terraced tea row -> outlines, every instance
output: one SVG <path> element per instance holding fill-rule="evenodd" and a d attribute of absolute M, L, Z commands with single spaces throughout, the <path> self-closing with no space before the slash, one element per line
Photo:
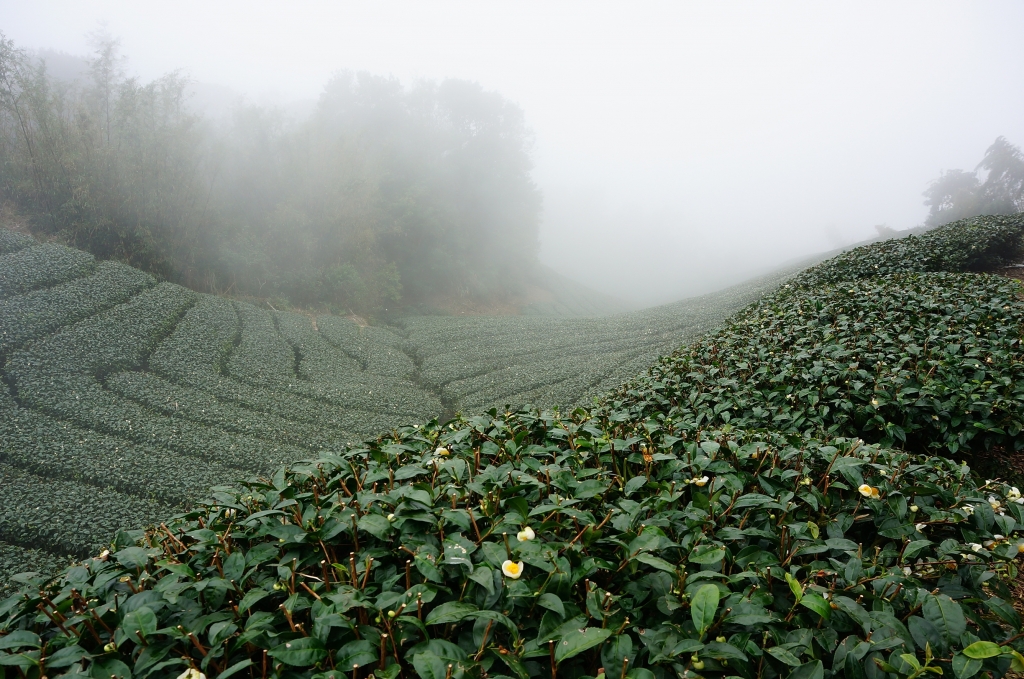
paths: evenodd
<path fill-rule="evenodd" d="M 0 354 L 38 338 L 125 301 L 143 289 L 155 284 L 155 280 L 150 276 L 130 267 L 114 262 L 101 262 L 92 275 L 46 289 L 36 290 L 26 294 L 0 300 Z"/>
<path fill-rule="evenodd" d="M 212 486 L 271 471 L 282 464 L 336 450 L 374 434 L 467 408 L 518 406 L 528 402 L 569 407 L 638 372 L 660 354 L 709 327 L 758 294 L 764 284 L 651 311 L 601 319 L 504 318 L 414 318 L 396 327 L 363 327 L 346 318 L 273 312 L 214 296 L 196 294 L 114 262 L 96 262 L 88 255 L 57 245 L 40 245 L 20 234 L 0 230 L 0 259 L 7 267 L 0 288 L 0 358 L 4 364 L 0 394 L 0 459 L 17 498 L 25 499 L 51 483 L 50 504 L 11 502 L 0 524 L 2 563 L 51 565 L 68 554 L 83 555 L 118 529 L 136 526 L 206 496 Z M 37 552 L 16 553 L 32 547 L 50 551 L 41 561 Z M 97 527 L 73 539 L 83 523 Z M 83 501 L 56 501 L 59 496 Z"/>
<path fill-rule="evenodd" d="M 782 271 L 721 292 L 651 309 L 601 318 L 560 319 L 541 317 L 464 318 L 410 317 L 400 324 L 419 364 L 419 380 L 439 392 L 456 409 L 472 412 L 503 404 L 516 408 L 528 403 L 548 408 L 557 405 L 567 408 L 587 402 L 591 396 L 612 389 L 651 365 L 657 358 L 717 327 L 729 316 L 785 281 L 794 272 Z"/>
<path fill-rule="evenodd" d="M 971 218 L 904 241 L 888 241 L 856 249 L 862 259 L 845 254 L 803 272 L 777 292 L 745 310 L 717 332 L 668 357 L 616 393 L 620 403 L 632 403 L 639 414 L 652 410 L 666 413 L 674 423 L 695 427 L 765 428 L 806 437 L 849 436 L 929 454 L 964 455 L 986 473 L 1024 485 L 1024 436 L 1024 294 L 1017 280 L 970 270 L 1015 261 L 1024 254 L 1024 216 Z"/>
<path fill-rule="evenodd" d="M 66 676 L 159 676 L 191 667 L 220 676 L 249 668 L 278 676 L 324 679 L 368 665 L 386 679 L 404 674 L 459 679 L 494 671 L 523 679 L 548 675 L 593 676 L 618 665 L 632 679 L 749 674 L 809 677 L 924 673 L 970 677 L 1024 669 L 1020 616 L 1008 599 L 1024 545 L 1024 498 L 1012 483 L 979 475 L 947 454 L 968 452 L 979 459 L 1022 446 L 1024 304 L 1019 281 L 959 271 L 966 261 L 950 257 L 952 272 L 920 272 L 910 257 L 909 270 L 826 282 L 845 262 L 834 259 L 746 308 L 727 324 L 585 409 L 504 411 L 398 427 L 366 442 L 281 468 L 269 478 L 219 490 L 193 511 L 142 531 L 118 533 L 108 552 L 68 569 L 58 580 L 31 579 L 19 594 L 0 602 L 0 661 L 30 671 L 72 669 Z M 368 366 L 365 353 L 318 341 L 318 322 L 235 307 L 234 330 L 206 333 L 215 347 L 204 374 L 243 391 L 247 385 L 333 407 L 341 394 L 307 369 L 326 368 L 332 346 L 347 356 L 332 367 L 331 380 Z M 387 345 L 409 356 L 420 384 L 431 370 L 448 394 L 485 392 L 471 385 L 502 364 L 562 367 L 574 358 L 571 339 L 559 327 L 509 323 L 545 348 L 532 352 L 520 332 L 491 335 L 475 320 L 437 332 L 437 347 L 473 341 L 466 371 L 449 369 L 417 334 L 433 326 L 409 321 Z M 129 515 L 145 521 L 170 508 L 114 489 L 94 493 L 103 514 L 65 522 L 37 474 L 0 462 L 0 481 L 19 489 L 0 503 L 2 538 L 80 552 L 95 548 L 96 531 L 124 528 Z M 194 312 L 202 302 L 159 285 L 133 298 L 140 327 L 126 330 L 117 374 L 101 374 L 110 356 L 80 357 L 79 372 L 165 416 L 177 377 L 147 374 L 146 347 L 163 345 L 164 319 Z M 606 324 L 632 332 L 618 339 L 591 325 L 575 344 L 603 356 L 630 351 L 671 331 L 673 320 L 623 316 Z M 200 385 L 182 415 L 192 424 L 225 428 L 241 413 L 199 398 Z M 89 327 L 89 320 L 11 354 L 18 370 L 61 360 L 38 353 Z M 243 357 L 265 348 L 276 365 L 229 367 Z M 984 228 L 970 244 L 991 252 L 1002 230 Z M 288 414 L 268 412 L 268 437 L 283 436 Z M 537 381 L 512 369 L 509 389 L 534 389 Z M 580 362 L 552 375 L 553 390 L 570 383 Z M 81 503 L 81 488 L 57 480 L 55 491 Z M 960 224 L 936 233 L 937 241 L 956 239 Z M 1006 226 L 1024 240 L 1024 216 Z M 714 313 L 690 306 L 696 325 Z M 885 261 L 888 243 L 866 253 Z M 0 559 L 20 561 L 0 544 Z M 118 318 L 121 306 L 94 318 Z"/>

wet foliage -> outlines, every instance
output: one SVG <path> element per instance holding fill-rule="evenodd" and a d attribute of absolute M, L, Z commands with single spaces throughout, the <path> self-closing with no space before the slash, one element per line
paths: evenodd
<path fill-rule="evenodd" d="M 1014 490 L 998 482 L 976 483 L 967 468 L 944 458 L 927 458 L 846 439 L 826 441 L 733 431 L 699 432 L 654 418 L 640 422 L 612 409 L 595 416 L 579 409 L 568 415 L 535 411 L 489 414 L 440 426 L 408 427 L 362 448 L 292 467 L 238 491 L 220 493 L 210 504 L 141 535 L 122 534 L 106 552 L 0 604 L 3 662 L 33 676 L 167 676 L 193 666 L 212 676 L 421 676 L 547 676 L 555 663 L 559 676 L 682 676 L 794 676 L 907 674 L 917 662 L 948 669 L 1004 671 L 1020 659 L 1009 640 L 1021 626 L 1003 582 L 1014 573 L 1020 538 L 1011 536 L 1024 518 Z"/>
<path fill-rule="evenodd" d="M 1024 498 L 1012 484 L 980 478 L 952 454 L 1014 446 L 1020 430 L 1020 285 L 1007 279 L 959 271 L 975 267 L 970 258 L 945 257 L 946 272 L 920 271 L 918 252 L 903 271 L 882 270 L 884 256 L 855 276 L 841 257 L 750 306 L 720 331 L 679 352 L 589 409 L 500 411 L 407 427 L 216 493 L 196 509 L 144 531 L 121 532 L 103 553 L 67 569 L 57 578 L 21 576 L 24 590 L 0 603 L 0 664 L 26 676 L 167 676 L 193 668 L 210 676 L 465 679 L 472 677 L 628 677 L 632 679 L 714 676 L 877 679 L 941 674 L 962 678 L 1024 669 L 1021 623 L 1007 586 L 1024 551 Z M 929 234 L 938 242 L 966 238 L 992 262 L 1006 226 L 993 219 L 984 229 L 960 222 Z M 261 373 L 247 379 L 259 388 L 276 383 Z M 937 250 L 921 237 L 898 245 Z M 222 365 L 228 348 L 207 360 Z M 362 349 L 349 358 L 368 361 Z"/>
<path fill-rule="evenodd" d="M 208 497 L 210 487 L 273 471 L 283 464 L 342 449 L 375 434 L 469 407 L 476 411 L 504 403 L 576 404 L 630 378 L 685 337 L 695 337 L 756 297 L 768 284 L 762 281 L 694 301 L 606 319 L 424 317 L 398 327 L 363 326 L 349 318 L 278 312 L 223 298 L 193 293 L 116 262 L 94 262 L 90 256 L 0 229 L 0 250 L 39 267 L 21 280 L 12 268 L 9 284 L 20 292 L 0 299 L 0 455 L 7 500 L 0 505 L 0 548 L 12 557 L 0 560 L 0 583 L 25 570 L 51 573 L 70 556 L 85 557 L 101 548 L 117 530 L 136 528 Z"/>

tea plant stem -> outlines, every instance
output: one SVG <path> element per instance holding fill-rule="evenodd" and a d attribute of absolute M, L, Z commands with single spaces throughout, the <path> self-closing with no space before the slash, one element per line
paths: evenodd
<path fill-rule="evenodd" d="M 475 661 L 479 661 L 482 656 L 485 649 L 486 643 L 494 620 L 489 620 L 484 632 L 483 636 L 478 652 L 475 654 L 474 659 Z"/>

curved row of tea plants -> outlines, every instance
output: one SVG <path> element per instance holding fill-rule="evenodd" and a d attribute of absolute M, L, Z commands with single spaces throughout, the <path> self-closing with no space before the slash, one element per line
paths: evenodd
<path fill-rule="evenodd" d="M 0 229 L 0 254 L 8 254 L 34 245 L 38 245 L 38 241 L 29 235 L 11 230 L 5 229 Z"/>
<path fill-rule="evenodd" d="M 97 553 L 117 531 L 163 520 L 171 514 L 172 506 L 152 501 L 144 500 L 115 491 L 31 474 L 0 462 L 0 483 L 4 489 L 0 496 L 0 526 L 6 539 L 16 544 L 25 543 L 50 552 L 68 554 L 81 558 Z M 69 515 L 66 510 L 69 504 L 77 510 Z"/>
<path fill-rule="evenodd" d="M 998 445 L 1015 451 L 1024 449 L 1024 368 L 1024 304 L 1019 281 L 985 274 L 891 274 L 808 290 L 787 291 L 753 306 L 722 330 L 659 363 L 639 385 L 625 389 L 654 399 L 648 406 L 693 426 L 761 428 L 819 436 L 847 435 L 923 451 L 983 451 Z"/>
<path fill-rule="evenodd" d="M 361 327 L 349 319 L 274 312 L 156 282 L 146 274 L 113 262 L 96 262 L 82 253 L 0 229 L 0 259 L 4 261 L 5 290 L 19 292 L 0 299 L 0 462 L 21 473 L 7 478 L 15 486 L 38 489 L 51 482 L 81 487 L 81 495 L 121 499 L 97 504 L 54 503 L 43 517 L 43 505 L 24 505 L 0 524 L 0 550 L 9 555 L 32 549 L 0 563 L 0 584 L 32 562 L 42 545 L 54 554 L 38 560 L 41 573 L 71 554 L 83 555 L 92 538 L 64 543 L 46 525 L 76 526 L 81 521 L 104 529 L 141 526 L 149 519 L 131 509 L 134 502 L 158 502 L 161 507 L 186 506 L 207 495 L 211 486 L 270 471 L 283 463 L 343 448 L 372 434 L 453 411 L 469 403 L 477 407 L 532 401 L 543 404 L 579 402 L 637 373 L 683 336 L 722 318 L 765 286 L 757 284 L 708 299 L 607 320 L 529 318 L 506 324 L 492 319 L 496 331 L 486 339 L 493 355 L 516 355 L 524 383 L 488 380 L 474 363 L 473 375 L 484 379 L 470 394 L 426 378 L 425 358 L 447 351 L 447 340 L 399 328 Z M 558 371 L 574 336 L 579 340 L 576 350 L 586 355 L 570 372 Z M 435 325 L 467 332 L 479 319 L 438 319 Z M 541 352 L 522 352 L 522 337 L 538 342 Z M 455 365 L 473 365 L 464 342 L 465 360 L 445 354 Z M 542 343 L 545 336 L 562 336 L 561 344 Z"/>
<path fill-rule="evenodd" d="M 150 276 L 138 270 L 116 262 L 100 262 L 92 275 L 49 288 L 39 289 L 22 295 L 0 300 L 0 354 L 33 340 L 52 333 L 61 328 L 128 300 L 132 296 L 155 284 L 155 280 Z"/>
<path fill-rule="evenodd" d="M 11 253 L 0 255 L 0 299 L 19 294 L 47 285 L 52 285 L 73 279 L 91 272 L 96 267 L 93 256 L 82 251 L 54 244 L 43 244 L 36 246 L 19 249 Z"/>
<path fill-rule="evenodd" d="M 980 216 L 957 221 L 918 235 L 881 241 L 852 249 L 808 269 L 795 277 L 793 284 L 798 287 L 812 287 L 895 273 L 954 272 L 971 272 L 990 271 L 1005 265 L 1018 263 L 1024 255 L 1024 214 L 1008 216 Z"/>
<path fill-rule="evenodd" d="M 728 289 L 728 290 L 648 310 L 600 318 L 559 319 L 539 317 L 410 317 L 399 322 L 418 362 L 420 381 L 438 391 L 453 410 L 474 411 L 486 409 L 494 404 L 565 406 L 587 403 L 584 397 L 610 390 L 645 369 L 660 356 L 720 325 L 725 319 L 776 286 L 789 275 L 787 271 Z"/>
<path fill-rule="evenodd" d="M 0 385 L 0 435 L 5 443 L 0 450 L 0 462 L 46 479 L 78 482 L 88 486 L 115 490 L 141 499 L 154 499 L 172 506 L 183 505 L 206 497 L 209 488 L 246 472 L 205 458 L 198 464 L 196 459 L 167 449 L 159 445 L 138 444 L 122 438 L 79 427 L 30 409 L 18 407 L 9 396 L 4 386 Z M 69 507 L 69 512 L 80 512 L 81 508 Z"/>
<path fill-rule="evenodd" d="M 1007 586 L 1024 551 L 1024 499 L 1018 489 L 998 480 L 981 480 L 960 462 L 919 453 L 956 443 L 960 452 L 1011 442 L 1020 406 L 1016 385 L 1021 362 L 1019 284 L 986 276 L 890 274 L 833 286 L 789 286 L 744 312 L 725 330 L 668 359 L 591 410 L 507 412 L 398 429 L 375 440 L 219 493 L 213 501 L 155 530 L 119 535 L 109 550 L 48 583 L 42 578 L 0 605 L 3 662 L 30 675 L 162 677 L 192 668 L 210 676 L 449 678 L 619 675 L 631 679 L 710 676 L 915 678 L 929 672 L 962 678 L 1024 670 L 1024 635 Z M 876 438 L 912 446 L 909 452 L 861 440 L 881 420 Z"/>

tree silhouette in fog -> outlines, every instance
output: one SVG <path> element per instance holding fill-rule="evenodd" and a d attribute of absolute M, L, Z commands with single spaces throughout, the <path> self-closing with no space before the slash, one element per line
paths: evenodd
<path fill-rule="evenodd" d="M 119 259 L 198 289 L 272 297 L 297 305 L 371 311 L 391 304 L 427 301 L 437 296 L 491 298 L 517 293 L 527 281 L 537 257 L 540 193 L 530 178 L 532 138 L 520 109 L 499 95 L 467 81 L 419 82 L 408 88 L 394 78 L 343 72 L 327 83 L 311 117 L 292 124 L 278 110 L 238 105 L 229 124 L 218 125 L 189 111 L 186 79 L 175 72 L 147 84 L 125 76 L 116 40 L 102 34 L 93 36 L 94 52 L 84 77 L 71 82 L 51 76 L 42 62 L 0 35 L 0 147 L 5 163 L 0 198 L 27 216 L 36 230 L 108 258 Z"/>
<path fill-rule="evenodd" d="M 938 178 L 932 182 L 924 193 L 925 203 L 931 209 L 925 223 L 930 226 L 937 226 L 967 217 L 986 214 L 1013 214 L 1024 211 L 1024 157 L 1019 148 L 1000 136 L 987 150 L 982 161 L 972 172 L 957 169 L 942 172 Z M 981 182 L 977 173 L 978 169 L 986 172 L 985 180 Z"/>

